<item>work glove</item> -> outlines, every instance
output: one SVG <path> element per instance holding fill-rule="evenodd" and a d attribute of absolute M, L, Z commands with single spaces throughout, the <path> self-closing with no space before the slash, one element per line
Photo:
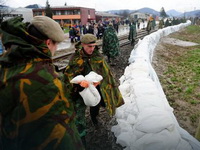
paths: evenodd
<path fill-rule="evenodd" d="M 79 84 L 81 87 L 88 88 L 89 86 L 89 82 L 85 80 L 81 80 L 83 81 L 79 82 Z"/>
<path fill-rule="evenodd" d="M 93 85 L 96 87 L 101 83 L 99 82 L 93 82 Z"/>

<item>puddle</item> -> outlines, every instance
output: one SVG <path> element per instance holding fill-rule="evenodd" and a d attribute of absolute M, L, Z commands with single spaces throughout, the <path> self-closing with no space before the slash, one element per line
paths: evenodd
<path fill-rule="evenodd" d="M 163 38 L 162 41 L 163 43 L 175 45 L 185 47 L 193 46 L 200 45 L 198 44 L 193 42 L 183 41 L 178 39 L 166 37 L 167 38 Z"/>

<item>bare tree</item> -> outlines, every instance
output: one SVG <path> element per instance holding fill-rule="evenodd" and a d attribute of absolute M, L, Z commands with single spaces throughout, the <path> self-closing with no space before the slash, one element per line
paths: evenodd
<path fill-rule="evenodd" d="M 51 18 L 52 18 L 53 14 L 52 9 L 51 11 L 50 5 L 48 1 L 48 0 L 46 1 L 45 14 L 45 15 Z"/>

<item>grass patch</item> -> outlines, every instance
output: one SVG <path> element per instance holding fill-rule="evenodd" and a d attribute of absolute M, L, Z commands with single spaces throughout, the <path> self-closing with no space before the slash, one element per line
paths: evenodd
<path fill-rule="evenodd" d="M 169 88 L 167 90 L 171 92 L 169 93 L 175 93 L 180 92 L 180 98 L 186 100 L 184 101 L 188 101 L 188 99 L 191 99 L 191 94 L 194 100 L 195 99 L 199 99 L 199 95 L 195 94 L 198 93 L 199 93 L 200 85 L 200 62 L 199 64 L 200 58 L 200 49 L 197 49 L 189 51 L 181 56 L 177 57 L 174 58 L 174 61 L 178 63 L 174 63 L 174 65 L 170 65 L 167 70 L 164 74 L 166 75 L 168 79 L 164 82 L 169 85 L 165 87 Z"/>
<path fill-rule="evenodd" d="M 186 27 L 188 34 L 193 34 L 200 33 L 200 29 L 199 26 L 193 25 L 188 26 Z"/>
<path fill-rule="evenodd" d="M 64 33 L 69 33 L 69 27 L 64 27 L 64 31 L 63 29 Z"/>
<path fill-rule="evenodd" d="M 197 114 L 192 114 L 190 117 L 190 119 L 192 123 L 196 123 L 198 121 L 199 115 Z"/>
<path fill-rule="evenodd" d="M 197 100 L 190 100 L 189 102 L 194 105 L 199 104 L 200 102 Z"/>
<path fill-rule="evenodd" d="M 186 29 L 187 30 L 181 31 L 181 37 L 179 33 L 179 32 L 172 34 L 172 35 L 171 37 L 186 41 L 194 42 L 200 44 L 200 37 L 199 39 L 200 31 L 200 27 L 196 25 L 189 25 L 191 26 L 187 26 Z"/>
<path fill-rule="evenodd" d="M 184 47 L 171 44 L 162 44 L 162 49 L 158 49 L 157 53 L 158 59 L 157 57 L 157 62 L 159 65 L 155 72 L 159 72 L 159 78 L 164 91 L 166 95 L 168 101 L 171 107 L 173 107 L 176 116 L 178 121 L 182 127 L 187 130 L 190 134 L 195 135 L 195 132 L 198 125 L 200 114 L 199 108 L 200 106 L 200 45 L 189 47 Z M 186 41 L 195 42 L 200 44 L 200 37 L 199 39 L 200 31 L 200 27 L 191 25 L 185 28 L 180 31 L 170 34 L 169 37 L 175 38 Z"/>

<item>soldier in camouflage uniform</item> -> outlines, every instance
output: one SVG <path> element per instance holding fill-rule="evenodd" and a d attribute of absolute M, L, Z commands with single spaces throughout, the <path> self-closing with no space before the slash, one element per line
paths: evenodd
<path fill-rule="evenodd" d="M 129 40 L 131 41 L 131 45 L 134 46 L 135 44 L 135 39 L 137 35 L 136 28 L 136 26 L 134 22 L 133 21 L 130 25 L 130 27 L 128 39 Z"/>
<path fill-rule="evenodd" d="M 119 42 L 115 29 L 114 30 L 113 26 L 111 22 L 104 32 L 103 36 L 102 45 L 103 54 L 107 56 L 108 57 L 108 61 L 109 63 L 111 62 L 111 58 L 114 58 L 120 54 L 120 49 Z"/>
<path fill-rule="evenodd" d="M 91 72 L 89 71 L 93 71 L 95 72 L 103 77 L 103 79 L 100 84 L 98 83 L 99 84 L 94 83 L 101 96 L 101 100 L 99 104 L 98 105 L 94 107 L 90 107 L 90 113 L 92 121 L 94 125 L 98 125 L 98 121 L 96 118 L 99 112 L 100 105 L 106 107 L 108 112 L 111 116 L 115 114 L 115 109 L 120 106 L 124 103 L 121 95 L 112 74 L 108 65 L 98 50 L 98 48 L 96 45 L 96 38 L 94 35 L 90 34 L 85 34 L 82 38 L 80 43 L 77 44 L 75 53 L 71 58 L 67 67 L 66 66 L 65 75 L 65 81 L 67 81 L 67 83 L 72 79 L 78 75 L 86 75 Z M 80 85 L 74 84 L 73 85 L 72 93 L 75 104 L 77 115 L 77 119 L 76 121 L 80 135 L 82 139 L 85 144 L 86 126 L 86 122 L 85 113 L 86 107 L 82 98 L 79 94 L 79 92 L 83 90 L 85 86 L 83 86 L 80 82 Z"/>
<path fill-rule="evenodd" d="M 54 53 L 57 47 L 58 42 L 64 41 L 64 34 L 58 23 L 48 17 L 42 16 L 35 16 L 29 25 L 22 22 L 23 18 L 19 17 L 13 18 L 2 23 L 1 26 L 2 41 L 7 51 L 0 59 L 0 111 L 2 120 L 0 138 L 0 149 L 3 150 L 83 150 L 84 148 L 74 121 L 75 114 L 73 105 L 67 89 L 65 85 L 60 79 L 54 68 L 51 57 Z"/>
<path fill-rule="evenodd" d="M 159 21 L 159 23 L 158 28 L 161 29 L 163 28 L 164 24 L 164 20 L 161 18 Z"/>
<path fill-rule="evenodd" d="M 148 34 L 149 34 L 152 29 L 153 19 L 152 15 L 151 17 L 150 15 L 149 21 L 148 19 L 146 30 Z"/>

